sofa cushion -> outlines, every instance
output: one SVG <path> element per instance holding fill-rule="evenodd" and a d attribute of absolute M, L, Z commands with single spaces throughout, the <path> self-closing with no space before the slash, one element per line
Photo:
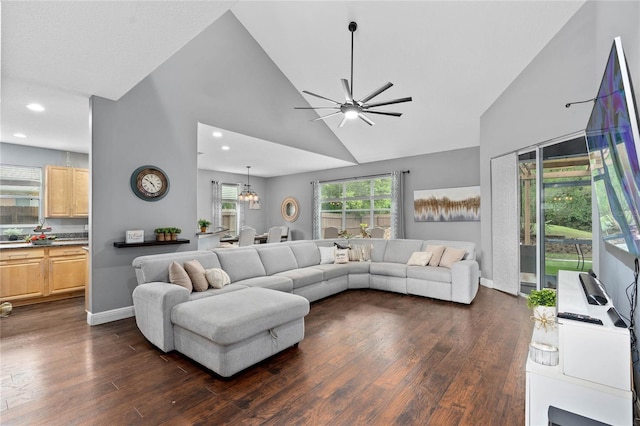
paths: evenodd
<path fill-rule="evenodd" d="M 390 276 L 397 277 L 406 278 L 407 265 L 403 263 L 379 262 L 372 262 L 370 265 L 370 273 L 373 275 Z"/>
<path fill-rule="evenodd" d="M 285 292 L 289 292 L 289 293 L 293 291 L 293 282 L 291 278 L 285 276 L 275 275 L 270 276 L 266 276 L 250 278 L 237 282 L 237 284 L 242 285 L 249 287 L 257 287 Z"/>
<path fill-rule="evenodd" d="M 277 245 L 266 245 L 258 246 L 255 248 L 258 253 L 263 264 L 267 275 L 272 275 L 284 271 L 296 269 L 298 266 L 296 259 L 290 247 L 285 245 L 275 244 Z"/>
<path fill-rule="evenodd" d="M 435 281 L 442 282 L 451 283 L 451 270 L 447 268 L 441 267 L 436 267 L 428 266 L 424 267 L 416 266 L 408 266 L 407 269 L 407 277 L 420 279 L 430 281 Z"/>
<path fill-rule="evenodd" d="M 439 265 L 443 252 L 444 254 L 445 246 L 441 245 L 427 245 L 423 250 L 432 254 L 428 264 L 430 266 L 436 267 Z"/>
<path fill-rule="evenodd" d="M 185 261 L 183 265 L 185 270 L 189 276 L 193 285 L 193 290 L 198 292 L 205 291 L 209 287 L 209 283 L 205 275 L 205 270 L 198 260 L 195 259 L 191 260 Z"/>
<path fill-rule="evenodd" d="M 215 249 L 215 252 L 220 262 L 221 266 L 229 276 L 232 283 L 247 279 L 266 275 L 265 269 L 257 252 L 254 248 L 250 247 L 242 248 L 233 249 L 223 248 Z"/>
<path fill-rule="evenodd" d="M 442 267 L 451 268 L 454 263 L 462 260 L 466 253 L 465 249 L 458 249 L 450 247 L 446 247 L 439 264 Z"/>
<path fill-rule="evenodd" d="M 423 240 L 410 240 L 407 239 L 403 240 L 389 240 L 386 244 L 383 261 L 385 262 L 389 262 L 406 264 L 413 252 L 420 251 L 423 244 Z"/>
<path fill-rule="evenodd" d="M 189 300 L 197 300 L 202 298 L 215 296 L 221 294 L 228 293 L 234 291 L 243 290 L 249 288 L 241 285 L 231 284 L 223 286 L 225 287 L 218 289 L 214 288 L 210 288 L 205 291 L 201 292 L 192 292 L 189 297 Z"/>
<path fill-rule="evenodd" d="M 348 266 L 350 264 L 325 264 L 319 265 L 312 267 L 322 271 L 323 279 L 325 281 L 342 276 L 348 275 L 349 271 Z"/>
<path fill-rule="evenodd" d="M 343 266 L 347 267 L 349 275 L 350 274 L 364 274 L 369 273 L 370 269 L 371 262 L 366 262 L 362 261 L 364 262 L 350 262 Z"/>
<path fill-rule="evenodd" d="M 300 296 L 258 288 L 250 288 L 240 291 L 236 291 L 177 305 L 172 309 L 171 320 L 174 324 L 200 335 L 221 345 L 229 345 L 244 340 L 261 332 L 303 317 L 309 313 L 309 302 Z"/>
<path fill-rule="evenodd" d="M 371 261 L 376 262 L 380 262 L 384 261 L 384 257 L 386 245 L 388 240 L 382 239 L 371 238 L 366 240 L 366 243 L 371 246 Z"/>
<path fill-rule="evenodd" d="M 328 247 L 324 247 L 320 246 L 318 248 L 320 255 L 320 264 L 327 264 L 334 263 L 335 259 L 335 247 L 332 246 Z"/>
<path fill-rule="evenodd" d="M 407 262 L 407 265 L 412 266 L 426 266 L 431 258 L 432 254 L 431 252 L 425 252 L 419 251 L 413 253 Z"/>
<path fill-rule="evenodd" d="M 229 284 L 230 284 L 230 278 L 226 272 L 220 268 L 213 268 L 205 270 L 205 276 L 208 282 L 212 288 L 219 289 Z"/>
<path fill-rule="evenodd" d="M 173 260 L 169 266 L 168 271 L 169 282 L 180 286 L 185 288 L 191 292 L 193 291 L 193 286 L 191 280 L 189 276 L 181 264 Z"/>
<path fill-rule="evenodd" d="M 458 248 L 465 249 L 466 253 L 463 260 L 476 260 L 476 244 L 472 242 L 466 241 L 439 240 L 438 240 L 427 240 L 424 245 L 442 245 L 448 247 Z"/>
<path fill-rule="evenodd" d="M 309 267 L 307 268 L 301 268 L 288 271 L 284 271 L 275 275 L 278 276 L 282 276 L 290 278 L 293 282 L 293 289 L 295 289 L 309 285 L 317 283 L 322 282 L 323 278 L 322 271 L 314 267 Z"/>
<path fill-rule="evenodd" d="M 320 253 L 317 246 L 314 242 L 301 242 L 301 243 L 289 245 L 296 259 L 299 268 L 302 268 L 314 265 L 318 265 L 320 262 Z"/>

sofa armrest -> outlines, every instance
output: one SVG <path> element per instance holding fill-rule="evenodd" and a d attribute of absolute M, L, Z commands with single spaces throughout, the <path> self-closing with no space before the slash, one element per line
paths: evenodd
<path fill-rule="evenodd" d="M 477 262 L 473 260 L 463 260 L 453 264 L 451 269 L 452 301 L 461 303 L 470 304 L 477 294 L 479 282 L 479 266 Z"/>
<path fill-rule="evenodd" d="M 189 292 L 186 288 L 173 284 L 161 282 L 152 282 L 136 286 L 132 294 L 134 306 L 136 322 L 138 327 L 146 338 L 152 343 L 165 352 L 168 352 L 174 349 L 173 330 L 173 326 L 171 322 L 171 309 L 178 304 L 189 300 Z"/>

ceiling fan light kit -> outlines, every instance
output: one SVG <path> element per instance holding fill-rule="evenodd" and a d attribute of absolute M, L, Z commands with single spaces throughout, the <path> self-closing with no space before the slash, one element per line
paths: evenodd
<path fill-rule="evenodd" d="M 412 101 L 412 97 L 405 97 L 381 102 L 367 103 L 394 85 L 390 81 L 359 100 L 353 99 L 353 69 L 354 33 L 357 28 L 357 23 L 352 21 L 348 24 L 348 29 L 351 33 L 351 83 L 345 79 L 340 79 L 345 99 L 345 102 L 339 102 L 329 98 L 304 90 L 303 93 L 332 102 L 335 106 L 323 107 L 294 107 L 294 109 L 332 109 L 337 111 L 335 111 L 310 121 L 316 121 L 325 119 L 339 114 L 343 114 L 343 118 L 338 127 L 343 127 L 348 120 L 359 118 L 371 126 L 376 124 L 366 116 L 364 112 L 369 113 L 399 117 L 403 114 L 398 112 L 370 110 L 370 108 Z"/>

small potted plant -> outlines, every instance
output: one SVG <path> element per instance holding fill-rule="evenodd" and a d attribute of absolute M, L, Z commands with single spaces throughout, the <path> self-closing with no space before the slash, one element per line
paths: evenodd
<path fill-rule="evenodd" d="M 528 296 L 527 301 L 527 306 L 535 312 L 531 319 L 536 323 L 536 328 L 551 331 L 555 329 L 555 309 L 557 297 L 556 289 L 547 288 L 539 290 L 532 290 Z"/>
<path fill-rule="evenodd" d="M 10 228 L 6 230 L 5 229 L 4 234 L 8 236 L 9 241 L 14 241 L 18 240 L 22 233 L 21 229 L 17 228 Z"/>
<path fill-rule="evenodd" d="M 156 228 L 154 231 L 156 235 L 156 240 L 159 241 L 165 241 L 165 229 L 167 228 Z"/>
<path fill-rule="evenodd" d="M 179 228 L 175 227 L 170 227 L 172 228 L 169 228 L 171 236 L 171 240 L 173 241 L 177 241 L 178 237 L 178 235 L 183 231 Z"/>
<path fill-rule="evenodd" d="M 197 220 L 200 227 L 201 232 L 204 233 L 208 230 L 207 229 L 211 224 L 211 222 L 209 220 L 200 218 L 202 219 Z"/>

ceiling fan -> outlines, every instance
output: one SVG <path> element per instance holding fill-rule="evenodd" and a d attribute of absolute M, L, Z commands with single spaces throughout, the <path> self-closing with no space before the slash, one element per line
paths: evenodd
<path fill-rule="evenodd" d="M 343 127 L 347 120 L 357 118 L 361 119 L 372 127 L 375 123 L 366 116 L 364 112 L 368 113 L 400 117 L 403 113 L 384 111 L 380 111 L 369 109 L 375 107 L 412 101 L 412 97 L 406 97 L 380 102 L 369 103 L 369 101 L 394 85 L 390 82 L 375 90 L 360 100 L 353 99 L 353 47 L 354 33 L 357 28 L 357 23 L 352 21 L 348 24 L 348 29 L 351 33 L 351 84 L 345 79 L 341 79 L 342 86 L 345 98 L 345 102 L 339 102 L 303 89 L 303 93 L 329 101 L 335 104 L 334 106 L 324 107 L 294 107 L 294 109 L 332 109 L 339 110 L 317 118 L 310 121 L 323 120 L 338 114 L 345 114 L 338 127 Z"/>

